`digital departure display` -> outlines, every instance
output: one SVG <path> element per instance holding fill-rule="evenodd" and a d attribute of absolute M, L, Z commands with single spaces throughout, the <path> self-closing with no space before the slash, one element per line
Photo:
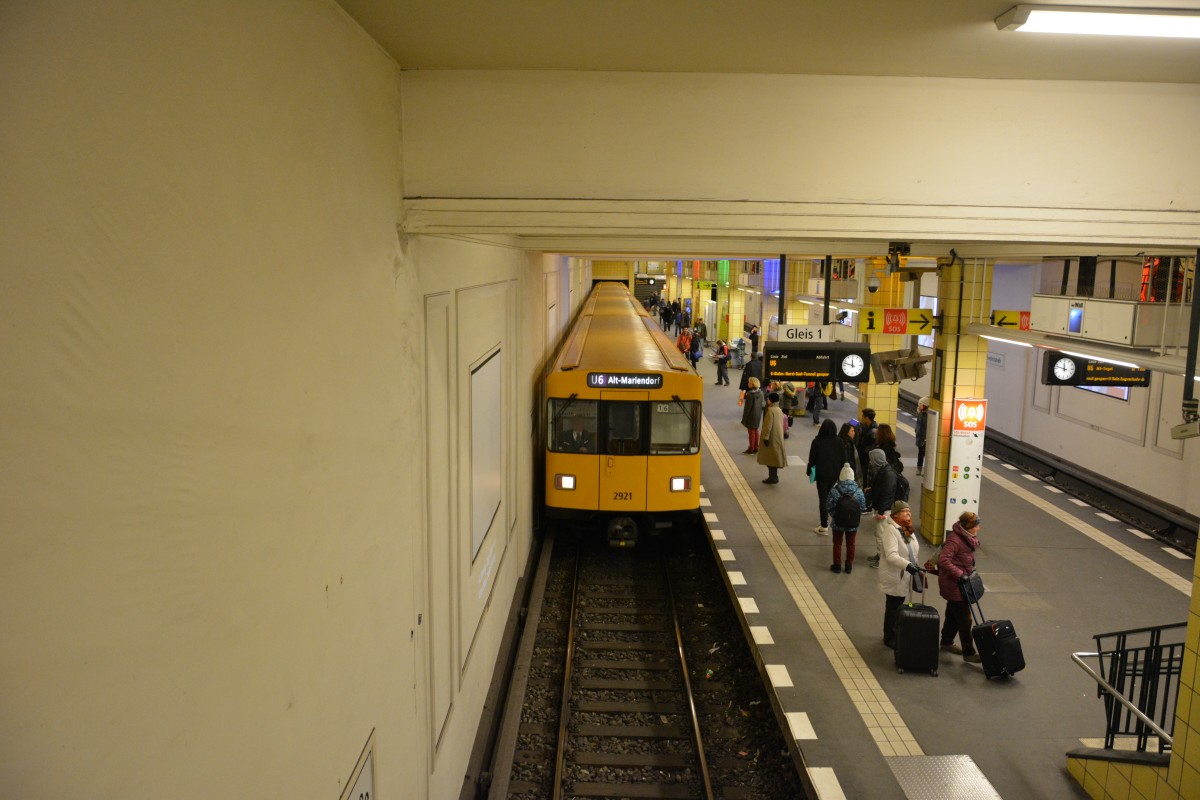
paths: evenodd
<path fill-rule="evenodd" d="M 587 374 L 587 384 L 589 388 L 612 389 L 658 389 L 663 387 L 663 376 L 659 374 L 631 373 L 600 373 L 592 372 Z"/>
<path fill-rule="evenodd" d="M 766 381 L 775 380 L 787 382 L 827 382 L 831 381 L 864 382 L 870 380 L 870 349 L 868 345 L 844 342 L 815 343 L 774 341 L 768 343 L 764 349 L 765 366 L 764 377 Z"/>
<path fill-rule="evenodd" d="M 1060 351 L 1048 350 L 1044 355 L 1042 381 L 1044 385 L 1088 386 L 1102 387 L 1107 386 L 1148 387 L 1150 383 L 1150 370 L 1127 366 L 1068 354 Z"/>

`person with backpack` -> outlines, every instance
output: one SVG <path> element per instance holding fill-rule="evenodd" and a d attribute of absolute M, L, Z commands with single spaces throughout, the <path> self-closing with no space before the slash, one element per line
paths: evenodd
<path fill-rule="evenodd" d="M 689 356 L 694 369 L 698 369 L 698 364 L 703 356 L 703 340 L 698 334 L 693 331 L 690 344 L 690 352 Z"/>
<path fill-rule="evenodd" d="M 830 568 L 833 573 L 843 573 L 842 556 L 842 545 L 844 537 L 846 545 L 845 574 L 851 573 L 856 550 L 856 536 L 862 514 L 869 509 L 864 493 L 857 483 L 850 463 L 844 463 L 839 475 L 839 480 L 829 492 L 826 503 L 832 525 L 833 539 L 833 562 Z"/>
<path fill-rule="evenodd" d="M 782 384 L 780 395 L 780 407 L 784 417 L 784 438 L 790 438 L 791 414 L 797 402 L 797 395 L 795 387 L 791 382 L 786 382 Z"/>

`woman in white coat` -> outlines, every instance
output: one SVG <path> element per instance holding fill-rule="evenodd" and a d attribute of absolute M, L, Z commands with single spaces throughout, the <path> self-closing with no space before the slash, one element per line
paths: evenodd
<path fill-rule="evenodd" d="M 892 507 L 890 517 L 879 518 L 879 534 L 881 553 L 878 582 L 879 587 L 886 597 L 883 629 L 885 645 L 894 649 L 896 642 L 896 627 L 899 611 L 907 596 L 914 576 L 920 574 L 920 538 L 916 536 L 908 503 L 896 500 Z"/>

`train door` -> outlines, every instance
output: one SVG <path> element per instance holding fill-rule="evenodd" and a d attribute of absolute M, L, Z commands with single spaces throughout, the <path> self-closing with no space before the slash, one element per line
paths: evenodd
<path fill-rule="evenodd" d="M 649 422 L 646 411 L 649 392 L 601 391 L 604 442 L 601 448 L 600 481 L 600 509 L 607 511 L 644 511 L 647 506 L 647 455 L 645 442 Z"/>

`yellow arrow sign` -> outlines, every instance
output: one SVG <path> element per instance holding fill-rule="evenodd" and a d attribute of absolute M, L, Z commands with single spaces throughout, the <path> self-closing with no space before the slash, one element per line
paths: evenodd
<path fill-rule="evenodd" d="M 921 334 L 923 335 L 932 333 L 934 329 L 934 312 L 930 309 L 925 309 L 921 308 L 915 309 L 910 308 L 908 311 L 908 320 L 907 335 Z"/>
<path fill-rule="evenodd" d="M 861 333 L 899 335 L 931 334 L 934 329 L 934 315 L 931 309 L 920 309 L 904 308 L 894 309 L 869 307 L 860 310 L 858 328 Z"/>
<path fill-rule="evenodd" d="M 992 315 L 992 324 L 995 326 L 1017 330 L 1026 331 L 1030 330 L 1030 312 L 1018 310 L 993 310 Z"/>

